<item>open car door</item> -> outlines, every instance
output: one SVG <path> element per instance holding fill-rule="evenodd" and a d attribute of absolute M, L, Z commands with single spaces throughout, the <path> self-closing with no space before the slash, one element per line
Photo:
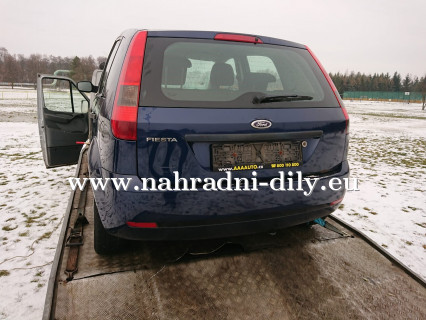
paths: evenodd
<path fill-rule="evenodd" d="M 87 96 L 78 90 L 75 82 L 70 78 L 59 76 L 38 74 L 37 81 L 37 95 L 38 121 L 41 147 L 45 164 L 47 168 L 76 164 L 78 160 L 82 145 L 88 139 L 89 127 L 88 119 L 89 101 Z"/>

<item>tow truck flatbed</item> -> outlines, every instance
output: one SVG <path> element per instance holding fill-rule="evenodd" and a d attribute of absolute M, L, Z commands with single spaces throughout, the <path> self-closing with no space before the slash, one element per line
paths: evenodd
<path fill-rule="evenodd" d="M 227 239 L 191 242 L 166 242 L 134 243 L 118 255 L 102 256 L 95 253 L 93 247 L 93 196 L 91 188 L 86 192 L 85 213 L 89 223 L 84 228 L 84 243 L 78 250 L 78 270 L 71 281 L 67 281 L 66 269 L 70 248 L 65 245 L 70 229 L 76 219 L 82 192 L 78 189 L 71 194 L 49 282 L 44 311 L 43 319 L 317 319 L 393 319 L 397 318 L 426 319 L 426 292 L 424 280 L 407 270 L 398 260 L 378 249 L 370 240 L 338 220 L 333 218 L 330 223 L 350 236 L 343 236 L 318 225 L 292 227 L 273 234 L 263 234 Z M 87 155 L 83 151 L 77 169 L 77 176 L 83 177 L 87 170 Z"/>

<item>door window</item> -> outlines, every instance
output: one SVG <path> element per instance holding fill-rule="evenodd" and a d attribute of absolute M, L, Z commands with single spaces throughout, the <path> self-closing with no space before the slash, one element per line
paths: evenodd
<path fill-rule="evenodd" d="M 88 102 L 84 96 L 80 92 L 73 83 L 68 80 L 62 79 L 56 79 L 44 78 L 42 82 L 43 86 L 44 107 L 50 111 L 70 113 L 88 113 Z"/>

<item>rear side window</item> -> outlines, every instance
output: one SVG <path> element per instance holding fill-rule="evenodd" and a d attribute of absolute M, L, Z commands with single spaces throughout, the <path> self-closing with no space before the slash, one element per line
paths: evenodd
<path fill-rule="evenodd" d="M 100 78 L 99 92 L 103 92 L 105 89 L 106 84 L 108 79 L 112 64 L 114 60 L 120 44 L 120 40 L 119 40 L 114 43 L 114 44 L 110 52 L 110 54 L 106 63 L 101 79 Z"/>
<path fill-rule="evenodd" d="M 142 81 L 140 102 L 142 106 L 173 107 L 249 108 L 310 107 L 339 107 L 322 73 L 308 52 L 304 49 L 273 45 L 256 44 L 209 40 L 169 38 L 148 38 L 145 55 Z M 284 101 L 261 104 L 253 103 L 255 97 L 278 96 L 284 95 L 309 97 L 304 101 Z"/>

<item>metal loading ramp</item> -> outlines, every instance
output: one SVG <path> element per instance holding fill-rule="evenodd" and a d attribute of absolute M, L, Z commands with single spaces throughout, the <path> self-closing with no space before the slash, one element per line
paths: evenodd
<path fill-rule="evenodd" d="M 45 304 L 44 319 L 320 319 L 422 319 L 426 318 L 426 290 L 422 283 L 414 279 L 399 266 L 384 256 L 361 237 L 343 237 L 334 232 L 317 225 L 311 227 L 299 226 L 283 230 L 275 235 L 263 234 L 227 239 L 191 242 L 173 242 L 133 243 L 122 253 L 110 256 L 98 256 L 93 249 L 93 195 L 90 188 L 87 193 L 86 214 L 89 224 L 84 227 L 84 244 L 80 248 L 77 271 L 72 281 L 67 281 L 65 271 L 69 248 L 64 246 L 68 227 L 64 226 L 53 268 Z M 75 192 L 64 224 L 72 225 L 76 218 L 80 191 Z M 83 156 L 78 170 L 80 175 L 87 171 L 87 159 Z M 333 220 L 333 224 L 351 236 L 355 233 Z"/>

